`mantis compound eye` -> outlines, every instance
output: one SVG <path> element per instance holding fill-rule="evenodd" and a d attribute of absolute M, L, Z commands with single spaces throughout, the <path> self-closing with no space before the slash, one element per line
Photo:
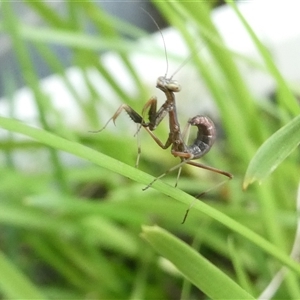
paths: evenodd
<path fill-rule="evenodd" d="M 178 92 L 181 91 L 181 87 L 179 83 L 177 81 L 173 80 L 169 82 L 166 86 L 168 89 L 174 92 Z"/>
<path fill-rule="evenodd" d="M 181 91 L 181 87 L 179 83 L 175 80 L 172 80 L 168 79 L 164 76 L 160 76 L 157 80 L 157 88 L 158 88 L 165 92 L 167 90 L 171 92 L 177 92 Z"/>

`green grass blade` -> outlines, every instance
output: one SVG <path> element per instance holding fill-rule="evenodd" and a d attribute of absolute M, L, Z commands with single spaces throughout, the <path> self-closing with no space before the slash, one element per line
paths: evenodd
<path fill-rule="evenodd" d="M 153 247 L 156 251 L 173 263 L 184 276 L 188 278 L 191 282 L 212 299 L 254 299 L 253 297 L 238 285 L 229 277 L 205 258 L 179 239 L 157 226 L 149 227 L 151 226 L 144 226 L 142 235 Z"/>
<path fill-rule="evenodd" d="M 0 254 L 0 282 L 1 298 L 6 299 L 46 299 L 38 289 L 27 279 L 25 275 L 20 272 L 8 259 L 1 251 Z"/>
<path fill-rule="evenodd" d="M 35 104 L 39 114 L 39 120 L 43 127 L 50 130 L 50 126 L 47 117 L 47 113 L 53 106 L 49 103 L 47 95 L 43 92 L 39 84 L 38 76 L 32 64 L 30 53 L 28 47 L 20 35 L 20 31 L 22 30 L 22 26 L 16 19 L 15 14 L 10 3 L 3 3 L 3 9 L 5 17 L 4 19 L 9 33 L 10 33 L 14 50 L 24 78 L 25 82 L 32 91 L 34 95 Z M 57 183 L 64 192 L 69 193 L 69 187 L 67 183 L 64 171 L 59 157 L 54 149 L 49 149 L 53 164 L 54 174 Z"/>
<path fill-rule="evenodd" d="M 68 28 L 70 27 L 67 21 L 65 21 L 63 17 L 61 17 L 60 13 L 56 12 L 54 8 L 53 10 L 48 4 L 44 3 L 41 1 L 37 1 L 25 0 L 25 1 L 29 7 L 30 6 L 32 9 L 34 11 L 42 18 L 44 22 L 46 22 L 50 25 L 61 28 Z"/>
<path fill-rule="evenodd" d="M 127 177 L 135 181 L 146 185 L 153 180 L 153 177 L 139 170 L 114 159 L 78 143 L 72 142 L 50 133 L 43 130 L 31 127 L 14 120 L 2 117 L 0 117 L 0 126 L 5 129 L 23 134 L 36 140 L 48 146 L 70 153 L 87 160 L 100 166 Z M 291 269 L 300 274 L 300 266 L 296 264 L 290 257 L 282 252 L 282 250 L 272 244 L 257 234 L 241 224 L 222 213 L 204 203 L 204 202 L 199 201 L 195 203 L 194 208 L 207 215 L 234 231 L 240 234 L 265 251 L 276 258 Z M 182 191 L 166 184 L 161 181 L 158 181 L 153 184 L 153 188 L 183 203 L 188 206 L 194 199 L 193 197 Z"/>
<path fill-rule="evenodd" d="M 242 256 L 239 252 L 238 248 L 236 247 L 235 242 L 233 237 L 229 237 L 228 242 L 228 248 L 231 258 L 232 263 L 236 273 L 237 278 L 238 278 L 237 282 L 247 291 L 252 293 L 254 292 L 252 289 L 251 281 L 248 275 L 243 261 Z"/>
<path fill-rule="evenodd" d="M 50 28 L 39 28 L 31 26 L 26 25 L 22 25 L 20 29 L 20 35 L 23 39 L 27 41 L 48 43 L 53 44 L 87 50 L 102 51 L 112 50 L 113 49 L 121 53 L 124 52 L 126 53 L 136 51 L 136 47 L 131 41 L 123 40 L 120 44 L 120 38 L 115 38 L 97 37 L 83 33 L 78 32 L 74 32 L 70 30 Z M 151 48 L 150 50 L 142 46 L 139 50 L 145 53 L 151 53 Z M 0 24 L 0 32 L 4 32 L 7 33 L 7 26 L 4 24 L 1 29 L 1 22 Z"/>
<path fill-rule="evenodd" d="M 299 145 L 300 141 L 299 133 L 300 131 L 300 115 L 291 121 L 271 136 L 258 150 L 250 162 L 244 179 L 243 187 L 247 189 L 247 186 L 255 181 L 260 181 L 266 178 L 271 172 L 275 170 L 282 161 Z"/>
<path fill-rule="evenodd" d="M 233 1 L 226 0 L 227 4 L 231 6 L 242 23 L 244 27 L 248 32 L 261 56 L 264 60 L 266 66 L 270 73 L 274 78 L 276 80 L 279 92 L 278 91 L 279 96 L 278 98 L 281 105 L 287 109 L 292 115 L 296 116 L 300 112 L 300 108 L 298 103 L 284 79 L 274 62 L 268 50 L 264 45 L 259 39 L 246 20 L 243 16 L 238 9 L 236 5 Z"/>

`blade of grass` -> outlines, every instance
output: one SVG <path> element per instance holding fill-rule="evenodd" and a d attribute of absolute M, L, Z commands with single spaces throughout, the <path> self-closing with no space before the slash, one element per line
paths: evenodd
<path fill-rule="evenodd" d="M 26 239 L 31 246 L 44 261 L 51 266 L 60 273 L 60 276 L 64 277 L 70 283 L 76 287 L 83 290 L 90 285 L 90 280 L 82 275 L 82 271 L 78 270 L 74 265 L 69 263 L 64 257 L 55 250 L 48 239 L 46 239 L 46 236 L 28 235 Z"/>
<path fill-rule="evenodd" d="M 97 94 L 97 97 L 91 97 L 91 101 L 87 103 L 81 97 L 76 89 L 73 85 L 63 64 L 55 54 L 49 47 L 49 46 L 43 43 L 39 43 L 35 42 L 34 45 L 37 51 L 40 55 L 43 60 L 48 66 L 52 72 L 58 74 L 63 81 L 67 90 L 81 110 L 85 115 L 87 120 L 92 122 L 90 124 L 97 124 L 98 120 L 98 115 L 95 109 L 95 99 L 102 97 Z M 68 130 L 67 134 L 72 135 L 75 140 L 75 135 Z M 64 124 L 60 128 L 60 132 L 62 127 L 63 129 Z M 68 135 L 60 134 L 66 136 Z"/>
<path fill-rule="evenodd" d="M 70 24 L 62 19 L 60 14 L 53 9 L 51 9 L 47 3 L 33 1 L 29 0 L 25 0 L 28 5 L 46 22 L 53 28 L 67 29 L 70 28 Z M 140 28 L 111 15 L 103 14 L 97 22 L 101 23 L 101 18 L 104 22 L 108 22 L 121 33 L 129 35 L 133 38 L 140 38 L 145 36 L 145 32 Z M 89 13 L 97 15 L 99 11 L 102 11 L 101 7 L 89 1 L 85 1 L 80 3 L 75 3 L 82 7 L 88 14 L 88 10 L 93 10 Z"/>
<path fill-rule="evenodd" d="M 102 38 L 89 35 L 85 33 L 74 32 L 70 30 L 55 29 L 45 28 L 39 28 L 22 24 L 22 26 L 19 33 L 21 38 L 26 41 L 41 42 L 52 44 L 56 44 L 68 47 L 72 47 L 81 49 L 99 51 L 115 50 L 119 52 L 123 52 L 127 53 L 136 51 L 136 45 L 130 41 L 126 40 L 122 40 L 121 44 L 119 38 L 108 38 L 102 37 Z M 2 26 L 0 22 L 0 30 L 2 27 L 2 32 L 8 33 L 8 27 L 4 22 Z M 152 53 L 152 49 L 141 47 L 139 50 L 144 53 Z"/>
<path fill-rule="evenodd" d="M 256 181 L 261 181 L 267 177 L 270 173 L 274 171 L 283 160 L 299 145 L 300 141 L 299 133 L 300 131 L 300 116 L 298 116 L 272 135 L 258 150 L 251 160 L 248 166 L 245 176 L 243 186 L 245 190 L 248 185 Z"/>
<path fill-rule="evenodd" d="M 48 4 L 41 1 L 37 1 L 25 0 L 24 2 L 33 9 L 41 19 L 45 22 L 46 22 L 51 26 L 58 28 L 62 28 L 66 29 L 70 28 L 70 27 L 69 23 L 65 21 L 65 20 L 61 15 L 61 14 L 56 11 L 49 6 Z"/>
<path fill-rule="evenodd" d="M 289 88 L 280 72 L 274 63 L 271 56 L 269 51 L 267 49 L 259 39 L 251 27 L 243 16 L 238 9 L 236 4 L 232 1 L 226 0 L 226 3 L 231 6 L 240 20 L 252 39 L 260 53 L 265 62 L 267 68 L 276 81 L 278 86 L 279 91 L 279 95 L 278 99 L 280 100 L 280 104 L 288 110 L 291 115 L 295 116 L 300 113 L 300 108 L 298 103 L 296 99 L 292 93 L 290 88 Z"/>
<path fill-rule="evenodd" d="M 43 130 L 34 128 L 23 124 L 15 120 L 2 117 L 0 117 L 0 126 L 8 130 L 26 135 L 48 146 L 73 154 L 114 172 L 118 173 L 135 181 L 146 185 L 153 180 L 153 177 L 139 170 L 129 166 L 78 143 L 72 142 L 50 133 Z M 272 244 L 254 232 L 222 213 L 214 209 L 203 202 L 199 201 L 195 203 L 194 208 L 207 215 L 234 231 L 238 233 L 268 253 L 276 258 L 292 270 L 296 271 L 300 276 L 300 266 L 296 264 L 292 259 L 282 252 L 282 250 Z M 183 203 L 188 207 L 194 198 L 182 191 L 166 184 L 161 181 L 158 181 L 153 184 L 153 188 Z"/>
<path fill-rule="evenodd" d="M 0 270 L 1 268 L 0 277 L 0 284 L 1 296 L 7 299 L 46 299 L 40 290 L 32 284 L 24 274 L 20 272 L 20 270 L 16 268 L 12 262 L 10 262 L 8 258 L 0 251 Z"/>
<path fill-rule="evenodd" d="M 37 109 L 39 113 L 39 117 L 40 121 L 44 128 L 49 129 L 50 127 L 48 124 L 46 116 L 46 109 L 47 105 L 50 105 L 46 96 L 41 90 L 39 86 L 39 80 L 37 75 L 34 69 L 31 61 L 29 52 L 25 44 L 20 35 L 20 28 L 22 28 L 21 24 L 17 20 L 12 9 L 12 3 L 4 2 L 3 5 L 3 10 L 4 20 L 10 33 L 16 55 L 19 61 L 23 76 L 24 79 L 28 85 L 33 91 L 35 97 L 34 98 Z M 65 176 L 64 171 L 57 153 L 55 149 L 49 147 L 49 150 L 53 164 L 54 172 L 54 177 L 58 185 L 64 192 L 69 193 L 69 188 Z"/>
<path fill-rule="evenodd" d="M 228 242 L 228 247 L 231 258 L 232 263 L 234 267 L 235 271 L 237 275 L 238 281 L 243 288 L 251 294 L 254 294 L 252 287 L 251 281 L 248 275 L 244 265 L 243 260 L 238 250 L 238 247 L 236 247 L 233 237 L 229 237 Z"/>
<path fill-rule="evenodd" d="M 202 291 L 211 299 L 254 299 L 253 297 L 239 286 L 228 276 L 189 246 L 171 234 L 157 226 L 149 227 L 151 226 L 144 226 L 143 229 L 142 237 L 148 241 L 155 250 L 174 264 L 183 275 Z"/>
<path fill-rule="evenodd" d="M 112 16 L 108 16 L 104 11 L 98 7 L 100 6 L 90 1 L 80 2 L 82 8 L 86 13 L 88 17 L 93 23 L 96 27 L 101 35 L 102 36 L 106 36 L 112 38 L 118 38 L 121 40 L 125 40 L 121 36 L 112 20 Z M 119 54 L 122 61 L 128 72 L 129 76 L 133 79 L 135 84 L 138 88 L 141 93 L 138 97 L 147 99 L 146 90 L 139 77 L 129 60 L 128 56 L 130 52 L 126 53 L 121 53 Z"/>

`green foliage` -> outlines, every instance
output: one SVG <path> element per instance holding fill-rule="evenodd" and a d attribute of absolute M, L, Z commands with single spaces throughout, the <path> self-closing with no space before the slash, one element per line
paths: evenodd
<path fill-rule="evenodd" d="M 14 119 L 13 91 L 9 91 L 10 117 L 0 117 L 1 132 L 9 133 L 1 137 L 0 210 L 1 242 L 0 265 L 2 270 L 0 292 L 2 298 L 24 297 L 45 299 L 82 298 L 105 299 L 172 299 L 176 298 L 219 299 L 225 298 L 248 299 L 257 297 L 281 267 L 286 266 L 291 271 L 276 294 L 277 298 L 294 299 L 300 298 L 300 292 L 297 284 L 300 268 L 288 255 L 294 240 L 297 214 L 295 210 L 297 182 L 299 178 L 297 156 L 290 153 L 299 144 L 297 136 L 298 117 L 294 118 L 299 109 L 289 88 L 268 53 L 244 20 L 244 24 L 262 56 L 265 66 L 259 67 L 276 80 L 278 91 L 278 103 L 263 99 L 255 99 L 240 73 L 237 63 L 246 64 L 250 62 L 226 48 L 210 17 L 210 9 L 205 2 L 154 2 L 168 22 L 179 31 L 192 52 L 198 48 L 200 39 L 209 54 L 209 62 L 201 51 L 193 59 L 193 64 L 203 79 L 217 106 L 225 138 L 219 138 L 210 153 L 202 159 L 206 163 L 233 173 L 235 177 L 218 189 L 211 191 L 193 205 L 185 224 L 180 224 L 187 208 L 193 200 L 193 196 L 214 186 L 222 180 L 219 175 L 185 166 L 177 189 L 173 187 L 177 174 L 169 174 L 145 192 L 142 188 L 175 163 L 168 150 L 163 152 L 143 131 L 140 136 L 143 151 L 139 169 L 135 169 L 136 141 L 118 118 L 115 130 L 111 125 L 99 134 L 92 134 L 87 131 L 102 127 L 106 121 L 96 112 L 106 110 L 112 115 L 117 107 L 96 88 L 88 75 L 90 69 L 94 69 L 113 92 L 115 99 L 141 109 L 150 95 L 130 60 L 131 53 L 147 53 L 150 59 L 163 53 L 152 46 L 137 47 L 136 42 L 120 35 L 124 33 L 135 39 L 146 36 L 144 32 L 105 13 L 94 2 L 66 2 L 67 15 L 59 14 L 45 2 L 25 2 L 46 24 L 36 28 L 22 23 L 16 17 L 11 2 L 2 2 L 3 16 L 0 28 L 10 39 L 26 85 L 32 91 L 40 129 Z M 70 127 L 42 87 L 32 62 L 30 49 L 34 48 L 53 73 L 58 74 L 82 114 L 81 129 Z M 72 52 L 72 63 L 80 71 L 88 91 L 85 97 L 73 85 L 52 48 L 53 43 Z M 114 51 L 124 66 L 136 90 L 134 94 L 119 83 L 113 69 L 106 64 L 104 59 L 106 50 Z M 256 180 L 265 179 L 260 186 L 254 185 L 244 192 L 241 185 L 245 177 L 246 186 Z M 96 33 L 86 34 L 83 17 L 89 19 Z M 162 122 L 157 131 L 159 135 L 167 134 L 167 122 Z M 6 86 L 13 87 L 13 78 L 4 78 Z M 163 256 L 175 265 L 166 264 Z M 268 105 L 259 105 L 260 101 L 265 101 Z"/>

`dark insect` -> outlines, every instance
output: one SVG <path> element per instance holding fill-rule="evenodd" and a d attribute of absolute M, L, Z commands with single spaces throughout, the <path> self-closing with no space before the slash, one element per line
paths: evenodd
<path fill-rule="evenodd" d="M 228 172 L 212 167 L 193 161 L 202 157 L 210 150 L 215 140 L 216 134 L 215 126 L 211 119 L 206 116 L 198 115 L 189 119 L 186 128 L 182 134 L 177 116 L 176 102 L 174 93 L 180 91 L 181 87 L 178 82 L 172 79 L 174 75 L 179 69 L 169 78 L 162 76 L 157 79 L 156 87 L 162 91 L 166 95 L 166 100 L 162 106 L 157 110 L 157 98 L 153 97 L 148 100 L 144 106 L 141 115 L 127 104 L 122 104 L 114 114 L 100 130 L 92 132 L 101 132 L 108 124 L 112 120 L 115 124 L 115 121 L 122 111 L 125 110 L 134 123 L 139 124 L 139 130 L 142 127 L 149 133 L 154 140 L 162 149 L 168 149 L 171 145 L 171 152 L 173 156 L 180 158 L 181 162 L 168 170 L 156 178 L 146 186 L 143 190 L 147 189 L 157 180 L 163 177 L 170 172 L 179 169 L 175 187 L 179 178 L 182 166 L 187 164 L 221 174 L 230 179 L 234 177 Z M 167 114 L 169 117 L 169 135 L 167 140 L 164 144 L 153 132 L 165 117 Z M 185 141 L 191 126 L 196 126 L 198 130 L 196 138 L 192 144 L 188 145 Z M 189 207 L 185 215 L 182 223 L 184 223 L 188 213 L 193 203 Z M 143 117 L 148 110 L 148 121 L 146 122 Z M 150 16 L 157 26 L 164 40 L 162 33 L 154 19 Z M 197 199 L 207 192 L 203 192 L 194 199 Z M 137 164 L 138 164 L 140 153 L 140 148 L 138 152 Z M 165 41 L 164 45 L 167 61 L 167 55 Z"/>

